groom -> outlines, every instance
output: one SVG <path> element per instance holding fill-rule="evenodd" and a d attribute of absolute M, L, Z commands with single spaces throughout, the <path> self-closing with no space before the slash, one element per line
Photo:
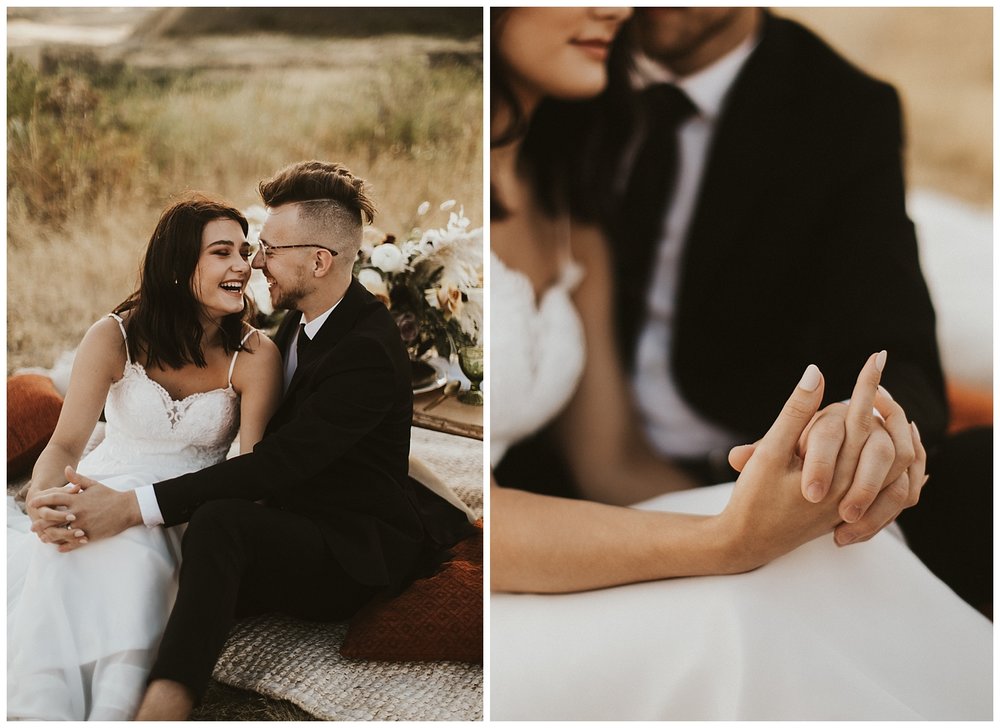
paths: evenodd
<path fill-rule="evenodd" d="M 79 494 L 41 496 L 34 505 L 66 505 L 90 539 L 108 537 L 138 524 L 170 526 L 188 521 L 177 596 L 137 719 L 184 719 L 201 696 L 235 617 L 269 611 L 325 622 L 347 618 L 378 593 L 400 589 L 468 528 L 464 515 L 409 480 L 407 472 L 412 409 L 410 364 L 397 328 L 387 309 L 352 277 L 352 267 L 361 243 L 363 222 L 372 220 L 375 210 L 362 181 L 340 165 L 314 161 L 290 165 L 258 186 L 269 213 L 252 266 L 264 272 L 275 307 L 291 309 L 275 337 L 285 360 L 285 396 L 254 452 L 198 472 L 122 494 L 80 476 L 71 478 L 85 489 Z"/>

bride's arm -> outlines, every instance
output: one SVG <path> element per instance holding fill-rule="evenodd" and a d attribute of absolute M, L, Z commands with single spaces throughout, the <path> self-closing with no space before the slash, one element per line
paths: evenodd
<path fill-rule="evenodd" d="M 67 465 L 76 467 L 103 409 L 110 386 L 122 374 L 126 360 L 122 335 L 115 321 L 105 317 L 93 325 L 84 336 L 75 356 L 68 388 L 53 435 L 37 460 L 32 472 L 31 484 L 27 495 L 28 499 L 42 490 L 67 484 L 64 470 Z M 34 519 L 33 509 L 27 510 Z"/>
<path fill-rule="evenodd" d="M 740 572 L 736 546 L 720 517 L 635 510 L 591 502 L 550 497 L 498 486 L 493 482 L 490 495 L 491 587 L 493 591 L 551 593 L 578 591 L 672 577 Z"/>
<path fill-rule="evenodd" d="M 262 439 L 268 422 L 278 407 L 282 392 L 282 365 L 280 353 L 277 347 L 268 337 L 258 333 L 250 336 L 248 350 L 239 354 L 233 376 L 233 388 L 241 395 L 240 414 L 240 454 L 247 454 Z"/>
<path fill-rule="evenodd" d="M 638 423 L 640 419 L 634 407 L 618 356 L 614 336 L 611 264 L 603 235 L 595 227 L 574 225 L 572 237 L 573 255 L 584 267 L 585 277 L 575 293 L 574 300 L 583 323 L 586 341 L 586 362 L 581 382 L 572 400 L 557 422 L 557 434 L 568 462 L 584 495 L 591 500 L 622 505 L 634 503 L 662 493 L 691 487 L 695 485 L 683 471 L 658 457 L 652 452 Z"/>
<path fill-rule="evenodd" d="M 588 502 L 546 497 L 494 486 L 491 490 L 491 586 L 496 591 L 568 592 L 680 576 L 738 573 L 754 569 L 831 530 L 840 521 L 838 505 L 851 480 L 834 477 L 840 484 L 822 503 L 813 504 L 801 497 L 802 459 L 797 455 L 799 438 L 820 406 L 824 389 L 822 375 L 816 367 L 810 366 L 742 471 L 726 508 L 716 517 L 636 510 Z M 851 405 L 851 417 L 870 411 L 880 378 L 874 354 L 860 373 Z M 855 472 L 860 444 L 845 449 L 838 462 L 836 475 Z M 908 476 L 912 482 L 923 482 L 926 457 L 921 448 Z"/>

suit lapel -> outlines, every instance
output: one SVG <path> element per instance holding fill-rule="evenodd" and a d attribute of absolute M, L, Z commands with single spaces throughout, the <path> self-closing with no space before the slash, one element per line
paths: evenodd
<path fill-rule="evenodd" d="M 370 295 L 358 281 L 353 277 L 344 297 L 332 312 L 306 350 L 302 359 L 298 361 L 295 372 L 285 395 L 285 402 L 289 401 L 296 390 L 321 359 L 323 354 L 333 348 L 354 326 Z M 300 318 L 296 318 L 294 325 L 298 324 Z"/>

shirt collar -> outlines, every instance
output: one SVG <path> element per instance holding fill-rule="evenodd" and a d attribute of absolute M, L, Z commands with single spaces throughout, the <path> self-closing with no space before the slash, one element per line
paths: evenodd
<path fill-rule="evenodd" d="M 303 329 L 310 341 L 314 339 L 316 335 L 334 310 L 340 303 L 343 299 L 343 297 L 333 305 L 333 306 L 310 321 L 305 323 Z"/>
<path fill-rule="evenodd" d="M 758 33 L 748 37 L 727 54 L 709 66 L 693 74 L 683 77 L 679 77 L 668 69 L 639 50 L 634 55 L 634 68 L 631 74 L 631 82 L 634 89 L 640 90 L 657 83 L 673 83 L 683 90 L 689 97 L 701 116 L 713 120 L 718 116 L 727 93 L 745 63 L 756 47 L 760 39 Z"/>

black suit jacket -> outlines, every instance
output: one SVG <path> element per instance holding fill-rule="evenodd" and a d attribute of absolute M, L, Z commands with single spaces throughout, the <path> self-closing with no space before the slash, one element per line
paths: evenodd
<path fill-rule="evenodd" d="M 932 305 L 920 270 L 913 226 L 905 212 L 900 104 L 893 88 L 862 73 L 801 25 L 767 15 L 761 41 L 747 61 L 724 102 L 682 256 L 671 361 L 681 395 L 705 418 L 734 430 L 750 441 L 766 431 L 808 363 L 816 363 L 826 376 L 826 403 L 849 398 L 859 369 L 870 354 L 885 348 L 890 353 L 882 383 L 919 426 L 926 443 L 939 439 L 945 428 L 947 415 Z M 648 288 L 654 250 L 618 256 L 618 309 L 623 359 L 631 362 L 644 306 L 634 296 Z M 614 250 L 629 251 L 623 240 Z"/>
<path fill-rule="evenodd" d="M 410 364 L 397 327 L 384 305 L 353 280 L 345 295 L 305 351 L 282 402 L 253 452 L 196 472 L 156 484 L 155 493 L 167 526 L 187 521 L 202 503 L 224 497 L 256 500 L 309 517 L 322 531 L 331 552 L 346 572 L 361 583 L 399 588 L 425 559 L 434 536 L 466 526 L 464 514 L 437 498 L 429 517 L 422 507 L 432 495 L 410 480 L 407 474 L 412 405 Z M 284 351 L 301 317 L 290 311 L 275 338 Z"/>

